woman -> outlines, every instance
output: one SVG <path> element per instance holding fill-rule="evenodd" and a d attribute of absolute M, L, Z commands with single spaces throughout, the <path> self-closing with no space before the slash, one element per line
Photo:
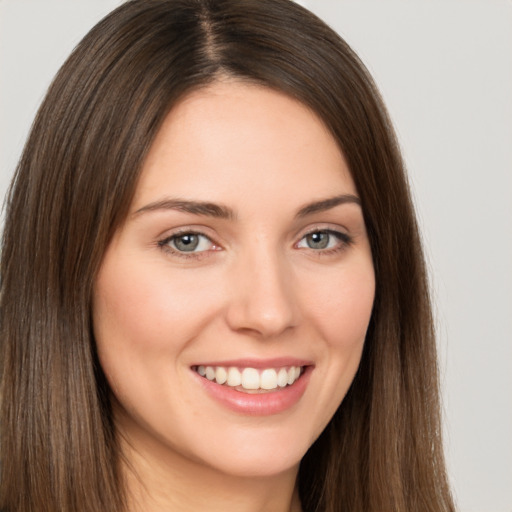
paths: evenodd
<path fill-rule="evenodd" d="M 441 446 L 435 346 L 423 258 L 402 162 L 387 114 L 368 73 L 347 45 L 317 18 L 288 0 L 137 0 L 124 4 L 90 31 L 58 73 L 38 114 L 17 171 L 9 198 L 2 256 L 2 464 L 0 506 L 7 511 L 146 511 L 169 510 L 438 511 L 453 510 L 445 475 Z"/>

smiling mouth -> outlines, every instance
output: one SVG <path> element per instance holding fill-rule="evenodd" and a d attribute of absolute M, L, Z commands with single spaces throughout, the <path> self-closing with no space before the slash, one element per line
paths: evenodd
<path fill-rule="evenodd" d="M 294 384 L 300 377 L 304 371 L 304 366 L 293 366 L 277 368 L 267 368 L 257 369 L 249 367 L 242 368 L 217 366 L 207 366 L 199 365 L 192 368 L 195 371 L 202 377 L 216 383 L 244 393 L 266 393 L 280 390 Z"/>

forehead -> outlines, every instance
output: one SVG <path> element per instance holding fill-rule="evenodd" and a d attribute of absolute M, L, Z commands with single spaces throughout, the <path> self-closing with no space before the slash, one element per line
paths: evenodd
<path fill-rule="evenodd" d="M 303 104 L 281 93 L 265 87 L 230 80 L 217 83 L 189 94 L 172 109 L 164 121 L 145 161 L 134 201 L 134 209 L 140 208 L 144 202 L 164 193 L 210 200 L 220 194 L 226 197 L 218 199 L 249 197 L 258 191 L 268 197 L 275 196 L 283 198 L 292 191 L 308 200 L 313 193 L 323 197 L 332 196 L 334 192 L 355 194 L 355 188 L 343 155 L 336 141 L 319 117 Z"/>

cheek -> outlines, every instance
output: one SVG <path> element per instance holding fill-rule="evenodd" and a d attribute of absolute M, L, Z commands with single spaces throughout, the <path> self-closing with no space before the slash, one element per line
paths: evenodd
<path fill-rule="evenodd" d="M 308 289 L 317 291 L 308 295 L 308 304 L 304 309 L 309 311 L 309 323 L 320 336 L 316 343 L 318 358 L 317 372 L 313 374 L 318 391 L 314 395 L 310 407 L 312 416 L 317 418 L 316 426 L 311 439 L 314 440 L 322 431 L 331 419 L 343 400 L 353 380 L 359 366 L 372 310 L 375 291 L 375 282 L 372 261 L 364 259 L 360 262 L 348 264 L 329 275 L 322 275 L 308 282 Z"/>
<path fill-rule="evenodd" d="M 321 288 L 316 281 L 317 293 L 309 297 L 308 308 L 316 326 L 331 349 L 349 350 L 353 348 L 356 352 L 362 348 L 372 311 L 375 293 L 375 281 L 372 262 L 363 262 L 364 264 L 352 266 L 326 277 Z"/>
<path fill-rule="evenodd" d="M 185 279 L 177 278 L 173 273 L 161 271 L 161 262 L 140 264 L 129 259 L 117 259 L 114 265 L 107 255 L 97 278 L 93 306 L 93 322 L 99 351 L 105 343 L 120 348 L 136 350 L 168 350 L 170 341 L 178 342 L 194 336 L 194 331 L 200 329 L 201 319 L 207 315 L 211 298 L 207 287 L 200 286 L 200 277 L 190 272 Z M 198 315 L 197 304 L 203 304 L 202 315 Z"/>
<path fill-rule="evenodd" d="M 107 252 L 95 283 L 93 303 L 93 326 L 99 360 L 112 390 L 119 400 L 123 403 L 123 397 L 133 397 L 144 393 L 149 381 L 147 377 L 152 370 L 156 375 L 163 360 L 162 355 L 166 350 L 175 350 L 169 343 L 172 338 L 168 331 L 175 319 L 163 299 L 167 287 L 161 282 L 155 287 L 156 279 L 145 270 L 136 259 L 127 256 L 120 257 L 118 252 L 115 257 Z"/>
<path fill-rule="evenodd" d="M 143 423 L 139 408 L 146 412 L 142 416 L 158 415 L 157 409 L 167 398 L 169 377 L 183 371 L 180 367 L 180 354 L 201 327 L 196 310 L 202 288 L 189 279 L 179 280 L 168 272 L 162 272 L 162 262 L 120 256 L 118 250 L 116 256 L 106 255 L 96 281 L 93 302 L 93 326 L 99 360 L 112 390 L 118 401 L 133 417 L 137 417 Z M 158 402 L 147 401 L 150 396 L 161 396 Z"/>

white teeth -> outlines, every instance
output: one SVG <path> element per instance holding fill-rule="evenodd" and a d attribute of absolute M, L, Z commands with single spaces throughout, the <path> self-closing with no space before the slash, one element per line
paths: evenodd
<path fill-rule="evenodd" d="M 224 384 L 227 380 L 227 374 L 228 376 L 226 369 L 222 367 L 217 367 L 215 373 L 215 379 L 218 384 Z"/>
<path fill-rule="evenodd" d="M 278 373 L 277 376 L 277 385 L 280 387 L 285 387 L 288 383 L 288 373 L 286 369 L 285 368 L 281 368 Z"/>
<path fill-rule="evenodd" d="M 200 365 L 196 367 L 196 371 L 202 376 L 221 385 L 225 384 L 231 387 L 241 387 L 247 390 L 273 390 L 277 388 L 283 388 L 294 383 L 300 376 L 302 370 L 300 366 L 284 367 L 276 369 L 270 368 L 259 370 L 252 368 L 245 368 L 241 371 L 235 367 L 231 367 L 227 368 L 219 366 L 217 367 Z"/>
<path fill-rule="evenodd" d="M 228 374 L 227 385 L 233 387 L 240 386 L 242 383 L 242 377 L 240 372 L 237 368 L 231 367 L 228 370 Z"/>
<path fill-rule="evenodd" d="M 262 389 L 269 390 L 277 388 L 277 372 L 273 369 L 265 369 L 262 373 L 260 377 L 260 386 Z"/>
<path fill-rule="evenodd" d="M 242 388 L 249 390 L 255 390 L 260 388 L 260 378 L 257 370 L 253 368 L 245 368 L 242 373 Z"/>

